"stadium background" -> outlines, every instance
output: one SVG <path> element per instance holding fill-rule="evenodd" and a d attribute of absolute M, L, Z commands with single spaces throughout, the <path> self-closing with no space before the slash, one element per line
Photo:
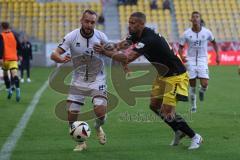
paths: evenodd
<path fill-rule="evenodd" d="M 20 103 L 16 103 L 14 99 L 9 101 L 6 97 L 4 85 L 0 83 L 0 144 L 1 148 L 0 155 L 0 160 L 2 160 L 2 148 L 18 124 L 25 112 L 35 99 L 35 94 L 47 80 L 55 65 L 49 58 L 51 51 L 62 39 L 65 34 L 79 26 L 79 18 L 83 10 L 89 8 L 96 10 L 99 14 L 103 13 L 105 20 L 104 25 L 98 25 L 97 28 L 104 31 L 112 40 L 117 40 L 125 37 L 127 30 L 127 17 L 134 11 L 144 11 L 147 16 L 147 24 L 164 35 L 177 51 L 179 37 L 184 29 L 191 26 L 189 19 L 192 11 L 197 10 L 201 12 L 207 27 L 212 30 L 220 48 L 222 66 L 215 66 L 214 53 L 209 45 L 209 58 L 211 78 L 208 92 L 206 94 L 206 101 L 198 104 L 198 113 L 190 115 L 188 103 L 180 103 L 177 109 L 196 130 L 204 137 L 205 141 L 199 150 L 191 152 L 187 150 L 190 141 L 186 138 L 181 145 L 173 148 L 168 145 L 173 137 L 170 131 L 148 108 L 148 100 L 138 98 L 135 106 L 131 107 L 122 100 L 113 86 L 110 75 L 108 79 L 108 87 L 110 92 L 117 96 L 119 103 L 118 107 L 109 114 L 108 120 L 104 128 L 108 137 L 108 143 L 103 147 L 98 144 L 94 131 L 88 141 L 89 149 L 85 152 L 79 154 L 72 152 L 74 145 L 68 134 L 68 128 L 67 123 L 60 120 L 54 114 L 54 107 L 60 101 L 65 99 L 66 95 L 60 94 L 48 87 L 43 93 L 22 135 L 19 139 L 11 154 L 11 159 L 21 160 L 58 159 L 105 159 L 119 159 L 140 160 L 144 159 L 205 160 L 239 160 L 240 155 L 239 150 L 240 111 L 239 104 L 239 92 L 240 88 L 236 65 L 240 65 L 240 0 L 170 0 L 171 11 L 162 8 L 163 0 L 157 0 L 158 9 L 150 10 L 150 0 L 138 0 L 137 4 L 133 1 L 127 0 L 125 6 L 123 0 L 119 6 L 117 1 L 109 0 L 102 1 L 94 0 L 61 0 L 57 1 L 49 0 L 0 0 L 0 21 L 8 21 L 21 40 L 26 33 L 33 44 L 32 82 L 21 84 L 22 98 Z M 87 103 L 83 111 L 92 109 L 91 103 Z M 138 59 L 138 63 L 147 62 L 143 59 Z M 87 122 L 93 127 L 93 121 Z"/>
<path fill-rule="evenodd" d="M 234 0 L 170 0 L 170 9 L 164 9 L 163 4 L 163 0 L 157 0 L 156 3 L 158 7 L 157 9 L 151 9 L 151 0 L 114 0 L 40 0 L 0 0 L 0 21 L 9 21 L 12 27 L 19 35 L 20 40 L 24 34 L 29 36 L 33 45 L 33 65 L 40 66 L 50 66 L 54 64 L 49 57 L 53 48 L 61 41 L 65 34 L 78 27 L 79 27 L 79 18 L 83 10 L 90 8 L 94 10 L 100 15 L 102 14 L 105 20 L 104 23 L 98 24 L 96 28 L 105 32 L 111 40 L 116 40 L 123 39 L 127 34 L 127 24 L 129 15 L 135 11 L 143 11 L 147 16 L 147 26 L 151 27 L 166 37 L 173 45 L 177 51 L 177 44 L 179 38 L 185 29 L 191 26 L 190 19 L 191 12 L 196 10 L 200 12 L 207 28 L 210 28 L 214 35 L 219 45 L 220 49 L 222 65 L 233 65 L 240 64 L 240 16 L 239 12 L 240 8 L 240 0 Z M 212 47 L 209 45 L 209 64 L 214 65 L 214 58 L 215 56 L 212 52 Z M 142 62 L 141 57 L 138 61 Z"/>

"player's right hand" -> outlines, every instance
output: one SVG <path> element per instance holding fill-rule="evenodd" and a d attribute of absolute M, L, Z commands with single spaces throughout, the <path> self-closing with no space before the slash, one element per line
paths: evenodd
<path fill-rule="evenodd" d="M 71 61 L 71 57 L 68 53 L 67 55 L 63 57 L 63 63 L 67 63 L 67 62 Z"/>
<path fill-rule="evenodd" d="M 3 64 L 3 59 L 0 59 L 0 66 L 4 65 Z"/>
<path fill-rule="evenodd" d="M 186 63 L 187 61 L 187 57 L 185 56 L 181 56 L 181 59 L 183 63 Z"/>
<path fill-rule="evenodd" d="M 100 54 L 104 52 L 104 50 L 103 45 L 99 44 L 95 44 L 93 47 L 93 48 L 95 52 Z"/>

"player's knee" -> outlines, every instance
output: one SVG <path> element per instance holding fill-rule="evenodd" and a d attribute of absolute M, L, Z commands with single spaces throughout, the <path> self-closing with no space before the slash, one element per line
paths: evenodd
<path fill-rule="evenodd" d="M 170 122 L 174 120 L 176 115 L 175 110 L 176 109 L 172 106 L 168 105 L 162 105 L 161 114 L 160 112 L 161 116 L 162 117 L 163 117 L 165 121 L 166 121 Z"/>
<path fill-rule="evenodd" d="M 201 87 L 206 88 L 208 87 L 208 81 L 206 80 L 202 81 L 201 82 Z"/>
<path fill-rule="evenodd" d="M 92 101 L 94 106 L 94 111 L 96 115 L 98 118 L 103 120 L 105 118 L 107 103 L 107 99 L 105 97 L 101 97 L 97 96 L 99 97 L 94 97 Z"/>
<path fill-rule="evenodd" d="M 203 88 L 207 88 L 208 86 L 208 82 L 204 82 L 206 83 L 202 83 L 201 86 Z"/>
<path fill-rule="evenodd" d="M 101 97 L 97 96 L 98 97 L 94 97 L 92 100 L 94 106 L 107 106 L 107 99 L 105 97 Z"/>
<path fill-rule="evenodd" d="M 68 103 L 68 109 L 69 113 L 76 114 L 80 112 L 80 106 L 82 105 L 75 103 Z"/>
<path fill-rule="evenodd" d="M 13 76 L 13 80 L 16 82 L 20 81 L 19 80 L 18 76 Z"/>

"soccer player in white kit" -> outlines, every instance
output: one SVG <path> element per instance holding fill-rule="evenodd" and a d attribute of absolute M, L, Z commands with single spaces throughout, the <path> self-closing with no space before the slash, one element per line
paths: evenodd
<path fill-rule="evenodd" d="M 97 18 L 97 13 L 91 10 L 85 10 L 80 21 L 81 23 L 81 27 L 74 30 L 66 35 L 63 40 L 51 55 L 51 59 L 58 63 L 64 63 L 72 61 L 74 70 L 72 77 L 71 85 L 68 98 L 67 97 L 68 113 L 68 119 L 70 127 L 70 135 L 73 131 L 75 129 L 71 127 L 74 121 L 77 121 L 78 115 L 80 111 L 80 107 L 84 105 L 85 96 L 89 96 L 92 97 L 92 102 L 94 107 L 94 111 L 96 115 L 96 119 L 95 126 L 96 131 L 100 144 L 106 144 L 106 137 L 104 132 L 101 126 L 104 124 L 106 117 L 107 104 L 106 85 L 104 69 L 104 63 L 103 56 L 96 54 L 94 54 L 93 45 L 97 43 L 107 43 L 108 39 L 106 35 L 102 32 L 98 30 L 94 29 L 96 24 Z M 80 142 L 74 149 L 74 151 L 81 151 L 87 147 L 85 142 Z M 62 56 L 70 48 L 70 55 Z"/>
<path fill-rule="evenodd" d="M 186 62 L 188 72 L 189 74 L 190 90 L 191 111 L 196 113 L 196 78 L 200 79 L 200 84 L 199 97 L 200 101 L 204 101 L 204 94 L 207 89 L 208 85 L 209 76 L 208 63 L 208 50 L 207 52 L 208 45 L 208 41 L 212 42 L 214 49 L 216 53 L 216 63 L 219 64 L 220 60 L 218 49 L 215 39 L 211 31 L 203 26 L 201 24 L 201 15 L 198 11 L 194 11 L 191 16 L 192 28 L 190 28 L 186 30 L 185 31 L 180 39 L 179 54 L 183 62 Z M 183 55 L 183 50 L 186 43 L 188 44 L 188 48 L 186 56 Z"/>

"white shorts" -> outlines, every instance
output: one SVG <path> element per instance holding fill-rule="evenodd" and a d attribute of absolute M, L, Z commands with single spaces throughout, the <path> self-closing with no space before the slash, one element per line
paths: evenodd
<path fill-rule="evenodd" d="M 189 79 L 191 79 L 202 78 L 209 79 L 209 74 L 208 65 L 187 65 L 187 70 L 189 74 Z"/>
<path fill-rule="evenodd" d="M 89 83 L 84 82 L 84 81 L 78 83 L 75 87 L 74 83 L 70 89 L 69 94 L 67 100 L 73 101 L 75 102 L 79 102 L 83 104 L 84 104 L 85 100 L 85 97 L 93 97 L 91 98 L 98 97 L 102 97 L 107 98 L 107 94 L 106 89 L 107 88 L 105 78 L 104 80 L 100 80 Z"/>

